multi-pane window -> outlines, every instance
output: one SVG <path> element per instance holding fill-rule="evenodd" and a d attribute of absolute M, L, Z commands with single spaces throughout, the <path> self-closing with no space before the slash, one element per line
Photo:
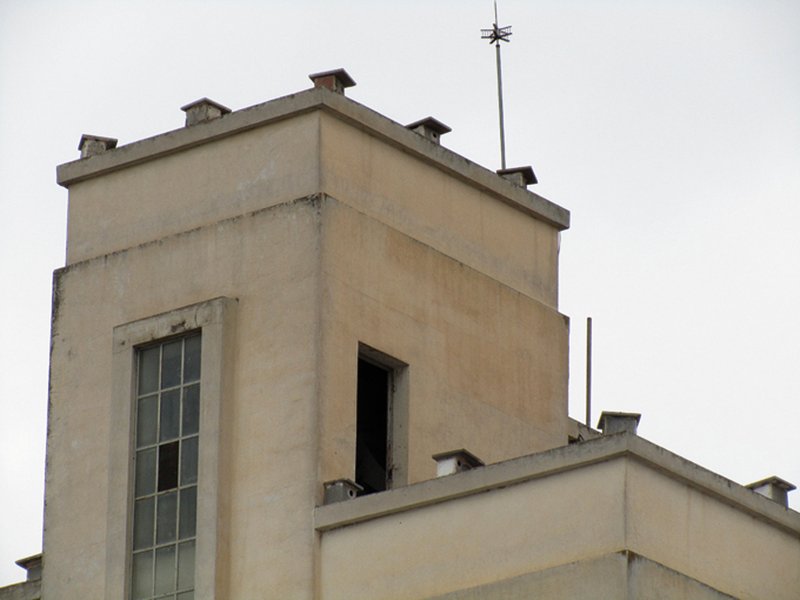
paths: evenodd
<path fill-rule="evenodd" d="M 137 369 L 134 503 L 131 596 L 133 600 L 194 600 L 194 586 L 200 392 L 201 335 L 197 333 L 188 336 L 141 348 L 137 353 Z"/>

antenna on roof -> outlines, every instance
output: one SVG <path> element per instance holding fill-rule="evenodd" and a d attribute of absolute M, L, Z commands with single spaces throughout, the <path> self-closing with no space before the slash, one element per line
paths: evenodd
<path fill-rule="evenodd" d="M 505 146 L 504 125 L 502 88 L 502 75 L 500 41 L 510 42 L 511 26 L 499 27 L 497 13 L 497 4 L 495 0 L 494 5 L 495 18 L 492 29 L 481 29 L 481 39 L 488 39 L 490 44 L 495 44 L 496 50 L 497 80 L 499 115 L 500 139 L 501 155 L 501 165 L 502 169 L 506 168 Z"/>
<path fill-rule="evenodd" d="M 585 423 L 587 427 L 591 428 L 591 416 L 592 368 L 592 318 L 587 316 L 586 327 L 586 412 L 586 419 Z"/>

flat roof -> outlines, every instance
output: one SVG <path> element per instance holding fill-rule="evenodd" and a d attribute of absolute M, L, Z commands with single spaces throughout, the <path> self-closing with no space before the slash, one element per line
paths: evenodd
<path fill-rule="evenodd" d="M 434 144 L 398 123 L 340 94 L 324 88 L 313 88 L 226 114 L 222 117 L 190 127 L 184 127 L 124 145 L 100 154 L 62 164 L 57 167 L 57 183 L 67 188 L 72 184 L 156 159 L 275 122 L 317 110 L 321 110 L 388 143 L 473 186 L 517 209 L 560 230 L 568 229 L 571 215 L 568 210 L 518 185 L 440 145 Z"/>
<path fill-rule="evenodd" d="M 751 516 L 800 538 L 800 513 L 786 508 L 771 500 L 636 435 L 628 432 L 601 436 L 595 439 L 476 468 L 453 475 L 445 476 L 351 500 L 315 507 L 315 528 L 322 532 L 353 524 L 511 486 L 621 458 L 638 461 L 650 467 L 665 477 L 679 481 Z"/>

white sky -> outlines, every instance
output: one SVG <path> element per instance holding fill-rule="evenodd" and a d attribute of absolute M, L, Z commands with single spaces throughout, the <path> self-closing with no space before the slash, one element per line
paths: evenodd
<path fill-rule="evenodd" d="M 643 412 L 640 435 L 738 482 L 746 483 L 774 474 L 800 484 L 797 424 L 800 420 L 800 244 L 796 231 L 800 216 L 800 3 L 790 0 L 584 0 L 500 0 L 500 22 L 513 25 L 512 43 L 503 47 L 509 165 L 532 164 L 541 182 L 534 190 L 572 211 L 573 226 L 561 240 L 561 311 L 572 317 L 570 415 L 583 419 L 585 317 L 594 319 L 594 422 L 602 409 Z M 442 143 L 487 168 L 499 168 L 494 53 L 478 32 L 492 23 L 491 0 L 368 1 L 123 0 L 0 0 L 0 486 L 0 586 L 25 577 L 12 560 L 40 551 L 46 421 L 51 273 L 64 261 L 67 191 L 55 184 L 55 165 L 78 158 L 76 146 L 82 132 L 119 138 L 121 145 L 183 125 L 182 105 L 205 95 L 236 110 L 309 87 L 308 73 L 344 66 L 358 83 L 347 95 L 403 124 L 432 114 L 455 129 Z M 790 505 L 800 510 L 800 492 L 793 493 Z"/>

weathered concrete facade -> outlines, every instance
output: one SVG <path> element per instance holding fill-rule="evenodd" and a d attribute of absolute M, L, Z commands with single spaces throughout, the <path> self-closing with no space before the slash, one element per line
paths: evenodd
<path fill-rule="evenodd" d="M 59 166 L 58 181 L 70 190 L 67 265 L 55 274 L 44 547 L 47 563 L 41 588 L 45 599 L 128 598 L 130 584 L 135 356 L 140 345 L 195 330 L 203 333 L 196 599 L 304 598 L 637 598 L 794 598 L 800 586 L 800 519 L 797 514 L 628 434 L 568 445 L 580 429 L 567 417 L 568 319 L 558 312 L 558 252 L 560 232 L 569 226 L 569 212 L 497 174 L 485 170 L 426 138 L 348 99 L 340 92 L 353 82 L 326 74 L 313 89 L 232 113 L 206 99 L 187 105 L 187 127 L 117 148 L 110 138 L 88 137 L 83 159 Z M 358 362 L 361 356 L 384 357 L 392 371 L 391 489 L 340 503 L 323 505 L 323 482 L 356 478 Z M 488 466 L 437 479 L 434 454 L 466 447 Z M 756 562 L 744 548 L 749 543 L 762 551 Z"/>
<path fill-rule="evenodd" d="M 467 445 L 490 463 L 558 446 L 567 440 L 567 320 L 556 311 L 558 234 L 569 223 L 567 212 L 327 89 L 315 89 L 61 166 L 58 178 L 70 191 L 67 266 L 56 274 L 47 502 L 45 545 L 49 558 L 44 584 L 45 595 L 68 592 L 76 597 L 121 597 L 125 578 L 108 574 L 124 556 L 127 504 L 117 499 L 131 475 L 110 482 L 109 473 L 130 473 L 128 445 L 114 452 L 115 440 L 130 439 L 108 400 L 116 378 L 110 351 L 115 327 L 223 296 L 236 305 L 231 342 L 222 350 L 232 363 L 221 399 L 219 458 L 224 479 L 217 517 L 226 550 L 215 557 L 217 597 L 256 598 L 266 590 L 285 598 L 314 596 L 319 540 L 310 515 L 322 497 L 322 481 L 354 477 L 355 373 L 360 343 L 406 363 L 406 387 L 393 415 L 404 433 L 395 440 L 395 486 L 434 477 L 433 453 Z"/>

